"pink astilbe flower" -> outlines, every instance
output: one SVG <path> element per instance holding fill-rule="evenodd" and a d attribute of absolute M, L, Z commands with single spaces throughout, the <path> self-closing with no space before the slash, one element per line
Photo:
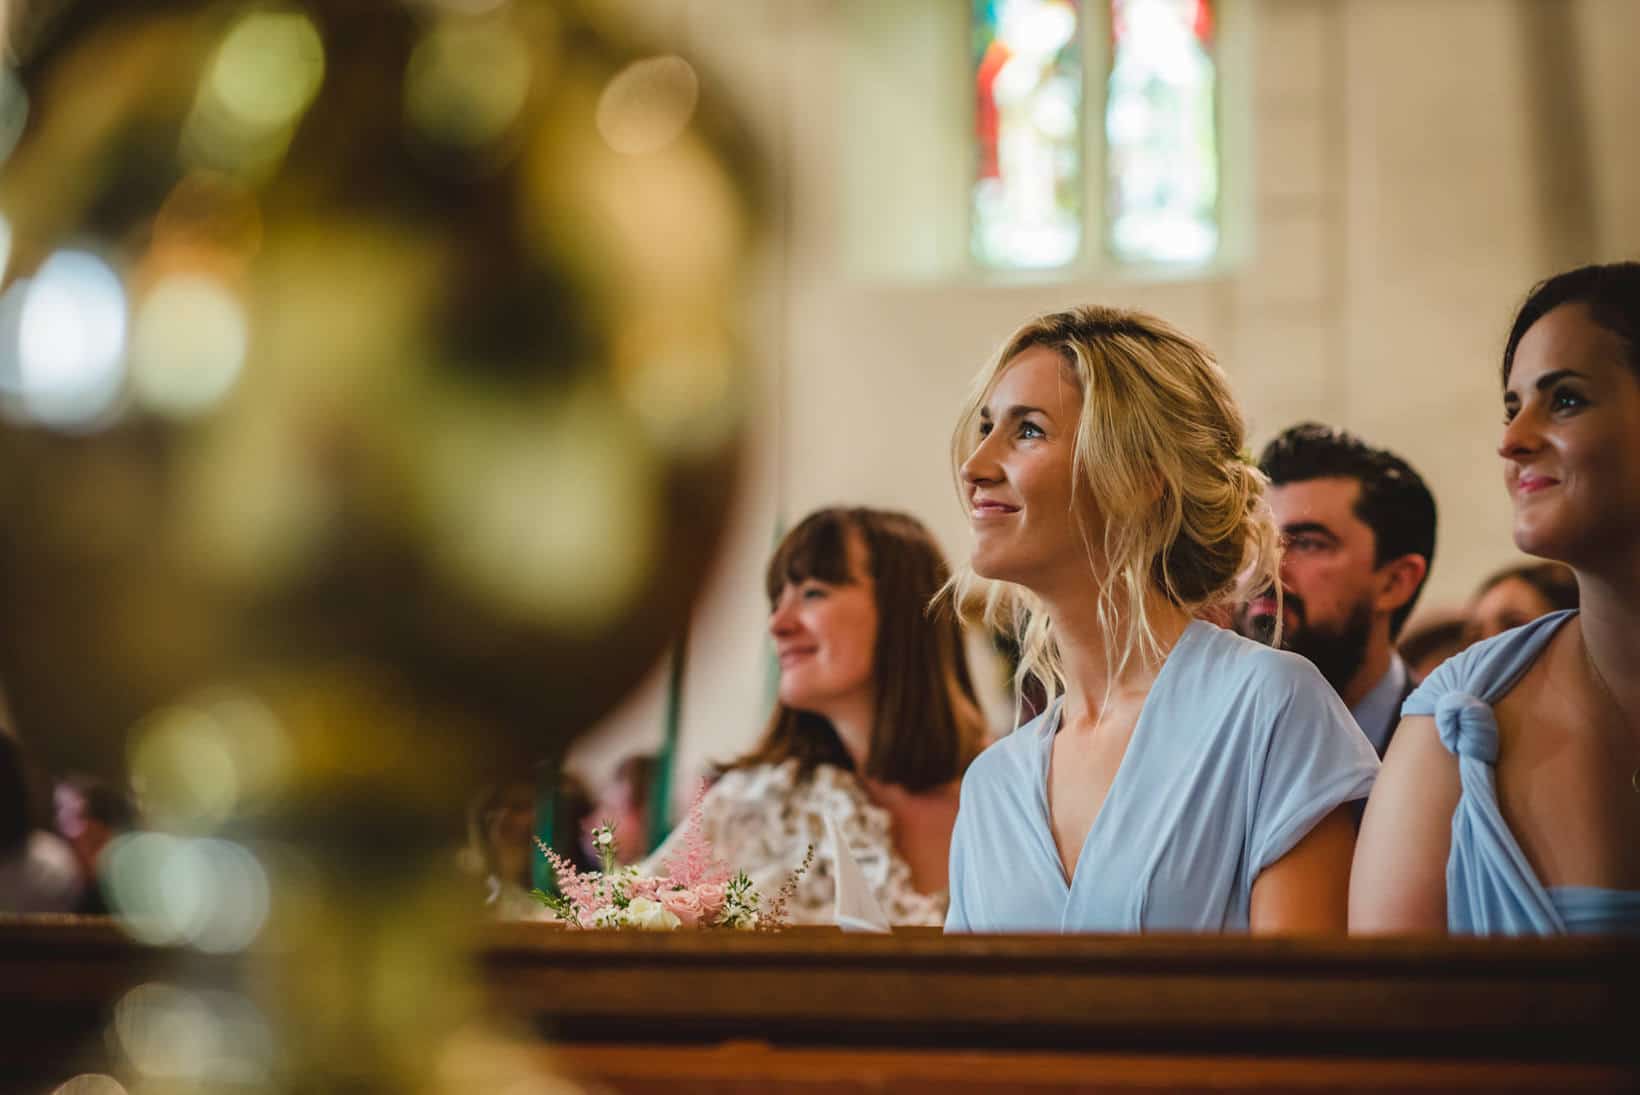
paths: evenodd
<path fill-rule="evenodd" d="M 599 892 L 600 877 L 596 872 L 580 873 L 571 862 L 557 853 L 537 836 L 533 838 L 536 845 L 552 865 L 559 892 L 574 905 L 577 912 L 583 920 L 588 919 L 607 901 Z"/>
<path fill-rule="evenodd" d="M 674 888 L 693 889 L 702 885 L 716 885 L 726 883 L 732 873 L 723 863 L 715 858 L 704 834 L 703 803 L 707 788 L 703 781 L 690 808 L 681 845 L 661 866 L 664 874 Z"/>

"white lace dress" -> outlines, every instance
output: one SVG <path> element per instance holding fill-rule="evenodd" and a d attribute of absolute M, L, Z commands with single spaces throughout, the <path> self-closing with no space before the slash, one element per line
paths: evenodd
<path fill-rule="evenodd" d="M 734 870 L 743 870 L 768 900 L 801 862 L 811 842 L 816 856 L 786 908 L 791 924 L 832 924 L 835 918 L 835 858 L 824 820 L 829 814 L 890 921 L 896 925 L 943 925 L 948 893 L 923 894 L 914 889 L 910 865 L 894 850 L 890 813 L 870 801 L 854 774 L 830 765 L 818 765 L 809 781 L 799 781 L 796 760 L 727 772 L 713 785 L 702 801 L 702 829 L 716 857 Z M 680 840 L 689 820 L 685 818 L 643 867 L 646 873 L 658 870 Z"/>

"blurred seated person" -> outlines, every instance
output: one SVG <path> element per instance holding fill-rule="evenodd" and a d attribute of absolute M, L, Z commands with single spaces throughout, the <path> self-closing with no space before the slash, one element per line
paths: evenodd
<path fill-rule="evenodd" d="M 650 798 L 657 772 L 657 758 L 649 753 L 626 757 L 617 767 L 612 780 L 605 787 L 580 824 L 580 845 L 583 858 L 592 863 L 600 862 L 599 851 L 591 840 L 594 829 L 605 824 L 613 825 L 616 839 L 617 862 L 621 864 L 639 862 L 647 854 L 651 819 Z"/>
<path fill-rule="evenodd" d="M 1420 476 L 1403 460 L 1344 431 L 1305 422 L 1285 431 L 1265 447 L 1258 464 L 1271 483 L 1268 498 L 1283 541 L 1281 646 L 1311 660 L 1338 694 L 1381 757 L 1398 723 L 1401 704 L 1416 683 L 1393 645 L 1420 596 L 1432 562 L 1436 539 L 1436 503 Z M 1274 630 L 1276 603 L 1273 590 L 1253 599 L 1245 609 L 1246 634 L 1267 641 Z"/>
<path fill-rule="evenodd" d="M 472 873 L 482 875 L 486 884 L 484 903 L 497 919 L 551 919 L 551 913 L 529 895 L 534 888 L 533 863 L 539 854 L 534 845 L 537 791 L 534 782 L 513 778 L 484 787 L 471 802 L 468 820 L 468 845 L 463 854 L 463 865 Z M 581 869 L 592 869 L 594 863 L 579 848 L 579 833 L 591 802 L 582 782 L 566 771 L 561 777 L 555 803 L 553 847 Z"/>
<path fill-rule="evenodd" d="M 1467 612 L 1448 610 L 1408 626 L 1397 643 L 1397 651 L 1414 682 L 1419 682 L 1444 661 L 1458 653 L 1470 643 L 1465 634 L 1471 626 Z"/>
<path fill-rule="evenodd" d="M 1542 562 L 1506 568 L 1490 576 L 1477 590 L 1469 608 L 1465 644 L 1491 638 L 1503 632 L 1526 624 L 1548 614 L 1578 608 L 1579 600 L 1576 576 L 1566 567 L 1556 562 Z"/>
<path fill-rule="evenodd" d="M 71 846 L 59 837 L 33 825 L 28 769 L 20 741 L 8 730 L 0 726 L 0 913 L 64 913 L 76 910 L 85 886 Z"/>
<path fill-rule="evenodd" d="M 108 911 L 99 885 L 100 873 L 99 865 L 103 852 L 114 838 L 135 828 L 137 823 L 136 812 L 130 798 L 101 779 L 81 774 L 59 781 L 53 794 L 56 830 L 72 847 L 85 882 L 85 892 L 78 911 L 90 915 L 105 915 Z"/>
<path fill-rule="evenodd" d="M 1476 643 L 1437 669 L 1406 701 L 1403 720 L 1365 813 L 1351 880 L 1351 932 L 1531 935 L 1640 933 L 1640 632 L 1640 262 L 1576 269 L 1536 285 L 1516 317 L 1502 355 L 1503 430 L 1497 450 L 1513 511 L 1513 540 L 1519 551 L 1566 565 L 1576 577 L 1580 609 L 1551 613 Z"/>
<path fill-rule="evenodd" d="M 966 662 L 960 626 L 950 612 L 928 608 L 948 577 L 947 566 L 927 528 L 908 515 L 866 508 L 831 508 L 810 514 L 783 539 L 766 571 L 770 623 L 780 667 L 778 701 L 761 742 L 723 774 L 700 801 L 702 829 L 716 856 L 732 870 L 744 870 L 765 895 L 775 892 L 813 844 L 815 859 L 786 908 L 792 924 L 833 923 L 836 897 L 836 851 L 826 832 L 829 816 L 892 924 L 941 925 L 947 909 L 948 861 L 961 775 L 978 750 L 985 727 Z M 645 869 L 659 871 L 688 829 L 686 819 L 652 857 Z"/>

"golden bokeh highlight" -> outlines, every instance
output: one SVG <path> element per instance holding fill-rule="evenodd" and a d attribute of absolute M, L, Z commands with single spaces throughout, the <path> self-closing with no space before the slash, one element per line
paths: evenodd
<path fill-rule="evenodd" d="M 643 156 L 663 150 L 683 134 L 697 106 L 700 92 L 699 79 L 693 67 L 682 57 L 672 55 L 642 59 L 632 63 L 611 79 L 599 98 L 596 113 L 598 131 L 613 150 L 628 156 Z"/>
<path fill-rule="evenodd" d="M 421 138 L 435 143 L 474 149 L 501 139 L 518 121 L 531 88 L 535 64 L 529 47 L 517 30 L 504 20 L 473 21 L 452 19 L 439 22 L 415 48 L 405 74 L 405 113 L 410 126 Z"/>
<path fill-rule="evenodd" d="M 150 289 L 138 305 L 131 342 L 130 370 L 135 400 L 145 409 L 168 417 L 187 418 L 205 412 L 228 395 L 244 364 L 248 346 L 248 323 L 239 299 L 217 280 L 205 276 L 180 274 L 169 276 Z"/>
<path fill-rule="evenodd" d="M 324 49 L 316 28 L 306 15 L 297 11 L 267 11 L 248 14 L 235 24 L 222 42 L 208 76 L 209 87 L 218 104 L 248 128 L 271 129 L 290 126 L 315 98 L 324 75 Z"/>
<path fill-rule="evenodd" d="M 437 565 L 466 589 L 510 613 L 523 614 L 568 631 L 596 632 L 614 620 L 649 576 L 660 548 L 653 516 L 660 484 L 638 421 L 601 385 L 590 385 L 532 414 L 513 415 L 505 428 L 497 428 L 498 415 L 478 404 L 448 418 L 449 426 L 422 450 L 425 518 Z"/>
<path fill-rule="evenodd" d="M 148 982 L 130 990 L 115 1004 L 111 1035 L 134 1072 L 150 1083 L 197 1084 L 208 1090 L 263 1088 L 270 1083 L 276 1062 L 273 1034 L 266 1019 L 248 999 L 236 993 L 214 990 L 197 990 L 160 982 Z"/>
<path fill-rule="evenodd" d="M 256 177 L 264 176 L 277 167 L 301 118 L 315 98 L 323 82 L 326 65 L 323 42 L 309 15 L 298 9 L 251 10 L 239 18 L 224 35 L 206 71 L 193 110 L 183 134 L 183 155 L 196 164 Z"/>
<path fill-rule="evenodd" d="M 149 243 L 135 274 L 139 286 L 146 287 L 172 276 L 193 276 L 213 279 L 232 291 L 243 290 L 247 268 L 260 252 L 263 233 L 262 215 L 255 194 L 247 184 L 226 173 L 195 169 L 181 178 L 165 197 L 154 218 Z"/>
<path fill-rule="evenodd" d="M 624 405 L 641 422 L 652 443 L 666 450 L 687 453 L 711 451 L 731 440 L 745 412 L 748 393 L 736 387 L 733 343 L 727 332 L 712 329 L 696 318 L 679 316 L 645 325 L 634 325 L 623 332 L 615 348 L 615 374 L 617 390 Z"/>
<path fill-rule="evenodd" d="M 150 816 L 184 831 L 204 831 L 282 790 L 292 770 L 289 746 L 275 716 L 266 704 L 247 692 L 223 688 L 205 691 L 188 700 L 153 713 L 131 732 L 130 765 L 132 783 Z"/>

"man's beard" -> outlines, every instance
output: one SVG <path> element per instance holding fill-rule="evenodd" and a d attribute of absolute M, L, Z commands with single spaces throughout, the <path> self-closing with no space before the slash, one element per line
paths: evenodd
<path fill-rule="evenodd" d="M 1309 624 L 1304 599 L 1292 593 L 1284 593 L 1283 602 L 1297 623 L 1281 635 L 1281 647 L 1303 656 L 1312 662 L 1335 691 L 1341 695 L 1365 663 L 1372 621 L 1370 604 L 1363 602 L 1357 605 L 1348 618 L 1335 629 L 1322 629 Z M 1250 637 L 1268 644 L 1274 636 L 1276 616 L 1261 615 L 1243 618 L 1242 632 Z"/>

